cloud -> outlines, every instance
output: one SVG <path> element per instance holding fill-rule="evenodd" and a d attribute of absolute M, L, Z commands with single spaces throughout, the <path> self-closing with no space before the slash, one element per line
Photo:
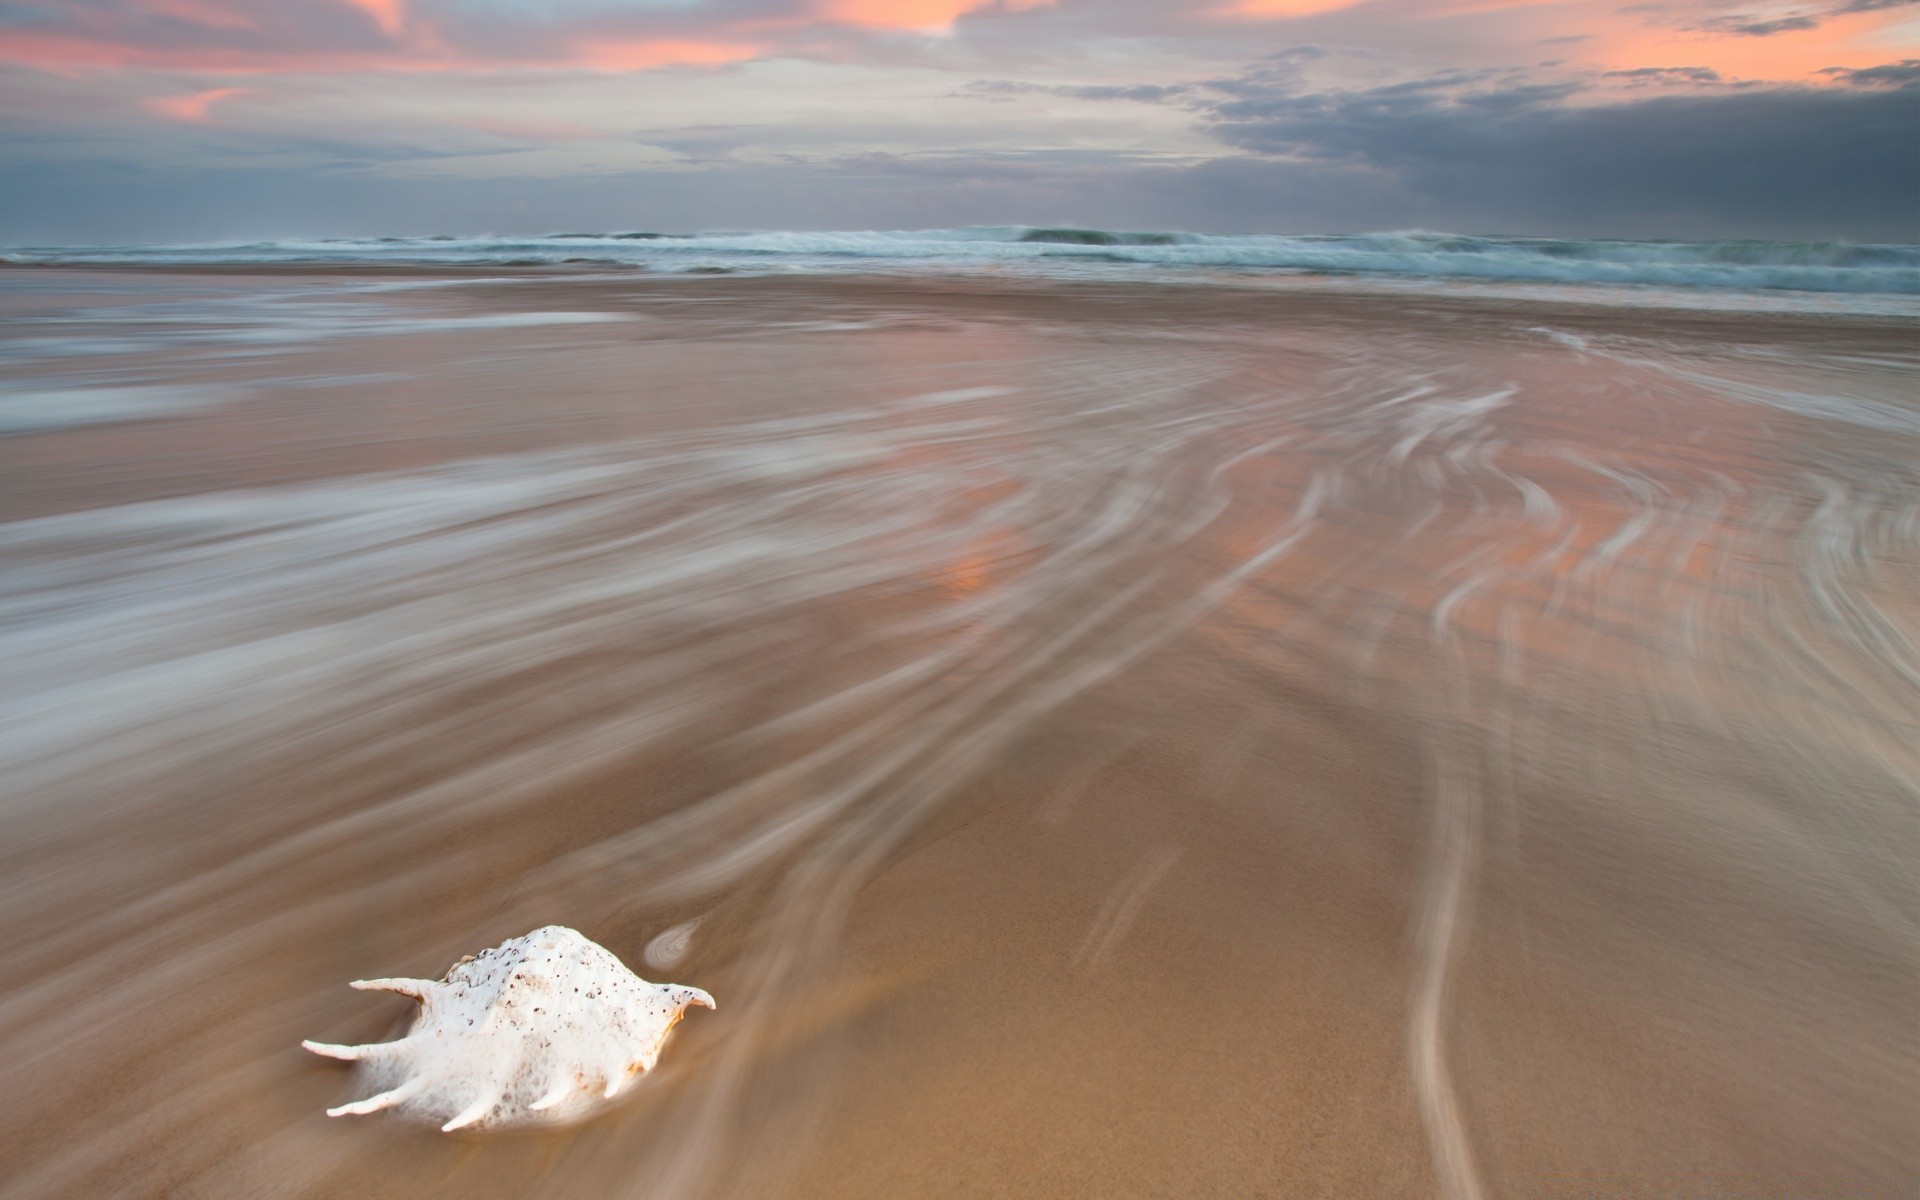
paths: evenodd
<path fill-rule="evenodd" d="M 1363 168 L 1390 179 L 1419 206 L 1491 229 L 1558 219 L 1566 229 L 1705 230 L 1716 225 L 1909 240 L 1920 233 L 1920 156 L 1912 153 L 1912 131 L 1920 126 L 1920 91 L 1865 91 L 1790 87 L 1662 96 L 1625 102 L 1568 104 L 1574 85 L 1501 87 L 1480 91 L 1456 75 L 1387 87 L 1344 92 L 1244 94 L 1213 106 L 1212 127 L 1224 141 L 1253 153 L 1289 161 Z"/>
<path fill-rule="evenodd" d="M 957 18 L 984 8 L 999 12 L 1017 12 L 1050 4 L 1054 0 L 828 0 L 823 11 L 832 20 L 871 28 L 937 31 L 950 27 Z"/>
<path fill-rule="evenodd" d="M 1765 37 L 1783 33 L 1818 29 L 1820 21 L 1802 14 L 1778 19 L 1759 20 L 1743 17 L 1724 17 L 1704 22 L 1690 27 L 1698 30 L 1742 36 Z"/>
<path fill-rule="evenodd" d="M 161 18 L 169 18 L 214 29 L 257 29 L 259 23 L 249 14 L 224 8 L 212 0 L 143 0 L 142 9 Z"/>
<path fill-rule="evenodd" d="M 1194 91 L 1194 84 L 1151 85 L 1137 84 L 1133 85 L 1089 85 L 1065 87 L 1055 89 L 1058 94 L 1080 99 L 1095 100 L 1123 100 L 1150 103 L 1157 103 L 1189 95 Z"/>
<path fill-rule="evenodd" d="M 513 120 L 482 117 L 465 119 L 459 123 L 477 132 L 505 141 L 519 143 L 567 142 L 602 139 L 605 134 L 574 122 Z"/>
<path fill-rule="evenodd" d="M 767 53 L 845 53 L 846 38 L 943 33 L 964 17 L 1007 18 L 1050 4 L 1054 0 L 665 0 L 653 3 L 518 3 L 471 0 L 190 0 L 15 0 L 12 13 L 0 17 L 0 59 L 43 70 L 153 68 L 233 73 L 499 70 L 576 68 L 623 71 L 740 61 Z"/>
<path fill-rule="evenodd" d="M 0 228 L 161 237 L 699 225 L 776 226 L 1002 222 L 1310 231 L 1419 225 L 1507 232 L 1903 238 L 1914 234 L 1912 137 L 1916 60 L 1887 62 L 1911 0 L 1669 0 L 1622 10 L 1606 0 L 1389 0 L 1255 4 L 1203 0 L 0 0 Z"/>
<path fill-rule="evenodd" d="M 763 48 L 758 44 L 742 42 L 662 39 L 632 39 L 628 40 L 584 40 L 574 49 L 573 64 L 587 69 L 616 72 L 640 71 L 670 66 L 717 66 L 745 61 L 757 57 Z"/>
<path fill-rule="evenodd" d="M 209 109 L 216 103 L 240 95 L 248 94 L 252 89 L 237 87 L 221 87 L 184 95 L 150 98 L 141 102 L 148 110 L 177 121 L 190 122 L 203 122 L 209 119 Z"/>
<path fill-rule="evenodd" d="M 1105 153 L 856 153 L 809 161 L 743 161 L 726 154 L 736 130 L 698 126 L 643 134 L 645 141 L 683 154 L 680 167 L 567 176 L 538 171 L 490 176 L 484 188 L 464 179 L 345 166 L 132 169 L 32 153 L 0 167 L 0 223 L 20 239 L 116 241 L 572 229 L 905 228 L 982 224 L 1049 224 L 1155 230 L 1330 232 L 1416 227 L 1552 236 L 1759 237 L 1912 242 L 1920 232 L 1920 169 L 1909 149 L 1920 116 L 1920 91 L 1887 87 L 1759 89 L 1570 105 L 1562 89 L 1417 81 L 1396 88 L 1215 98 L 1202 120 L 1240 151 L 1183 164 Z"/>
<path fill-rule="evenodd" d="M 166 71 L 237 74 L 488 73 L 577 70 L 635 72 L 679 65 L 712 66 L 765 58 L 873 65 L 969 63 L 970 73 L 1006 72 L 1016 63 L 1044 62 L 1142 66 L 1191 54 L 1197 62 L 1243 62 L 1280 42 L 1307 40 L 1416 58 L 1463 53 L 1480 66 L 1493 51 L 1529 54 L 1535 45 L 1579 44 L 1585 65 L 1616 68 L 1675 64 L 1662 58 L 1621 61 L 1616 54 L 1668 52 L 1624 34 L 1618 13 L 1647 12 L 1667 26 L 1711 34 L 1724 44 L 1841 24 L 1835 37 L 1779 39 L 1816 58 L 1784 68 L 1797 75 L 1825 63 L 1867 64 L 1834 51 L 1836 42 L 1883 30 L 1897 19 L 1892 10 L 1917 0 L 1825 0 L 1841 7 L 1729 15 L 1720 0 L 1679 0 L 1614 9 L 1595 0 L 856 0 L 275 0 L 11 0 L 0 7 L 0 61 L 48 72 Z M 1728 75 L 1740 51 L 1722 58 L 1712 45 L 1689 56 Z M 1119 81 L 1091 80 L 1088 86 L 1153 86 L 1165 80 L 1138 77 Z"/>
<path fill-rule="evenodd" d="M 1147 103 L 1159 103 L 1191 96 L 1201 85 L 1190 83 L 1116 85 L 1044 85 L 1021 81 L 1001 80 L 973 81 L 960 89 L 958 94 L 994 100 L 1007 100 L 1018 96 L 1040 94 L 1095 101 L 1120 100 Z"/>
<path fill-rule="evenodd" d="M 1722 82 L 1722 76 L 1712 69 L 1701 67 L 1647 67 L 1624 70 L 1603 71 L 1603 77 L 1624 79 L 1633 83 L 1681 83 L 1708 84 Z"/>
<path fill-rule="evenodd" d="M 1892 87 L 1907 88 L 1920 87 L 1920 59 L 1907 59 L 1900 62 L 1870 68 L 1850 70 L 1839 68 L 1826 68 L 1820 73 L 1829 75 L 1842 84 L 1854 87 Z"/>
<path fill-rule="evenodd" d="M 689 163 L 712 163 L 728 159 L 744 140 L 750 139 L 756 131 L 746 127 L 727 125 L 699 125 L 673 129 L 649 131 L 636 137 L 636 142 L 666 150 Z"/>
<path fill-rule="evenodd" d="M 390 36 L 398 35 L 407 22 L 408 13 L 405 0 L 344 0 L 349 4 L 366 12 L 383 32 Z"/>

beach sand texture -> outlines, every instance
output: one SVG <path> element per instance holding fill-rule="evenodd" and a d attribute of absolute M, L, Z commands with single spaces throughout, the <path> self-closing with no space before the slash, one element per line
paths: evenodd
<path fill-rule="evenodd" d="M 1920 1173 L 1920 351 L 1910 319 L 1597 307 L 1420 292 L 1203 284 L 403 271 L 11 270 L 0 272 L 0 804 L 0 1197 L 26 1197 L 1912 1196 Z M 298 1048 L 394 1036 L 411 1006 L 344 986 L 366 976 L 439 976 L 456 958 L 549 923 L 576 927 L 645 975 L 711 991 L 625 1106 L 576 1130 L 475 1141 L 321 1110 L 359 1095 L 349 1073 Z"/>

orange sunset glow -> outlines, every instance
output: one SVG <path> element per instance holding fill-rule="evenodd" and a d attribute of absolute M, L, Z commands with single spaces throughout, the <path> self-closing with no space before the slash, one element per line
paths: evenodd
<path fill-rule="evenodd" d="M 698 4 L 641 22 L 599 22 L 589 31 L 552 25 L 506 41 L 426 7 L 418 23 L 405 0 L 302 0 L 320 21 L 291 24 L 291 13 L 226 0 L 129 0 L 131 6 L 66 26 L 57 21 L 0 27 L 0 61 L 49 71 L 155 69 L 217 73 L 351 73 L 382 70 L 491 71 L 577 67 L 592 71 L 644 71 L 678 65 L 718 65 L 792 53 L 822 30 L 842 27 L 950 38 L 958 19 L 1015 21 L 1045 16 L 1051 0 L 795 0 L 709 21 Z M 1713 29 L 1719 9 L 1613 13 L 1590 5 L 1513 0 L 1424 0 L 1399 11 L 1407 30 L 1456 28 L 1461 21 L 1494 13 L 1532 31 L 1533 41 L 1566 41 L 1565 58 L 1599 68 L 1706 67 L 1732 79 L 1813 81 L 1824 68 L 1865 68 L 1915 52 L 1916 24 L 1904 6 L 1849 9 L 1762 38 Z M 1366 22 L 1353 0 L 1243 0 L 1224 7 L 1197 3 L 1181 17 L 1199 35 L 1262 27 L 1284 45 L 1291 29 L 1318 39 L 1332 21 Z M 327 15 L 358 13 L 377 37 L 369 42 L 368 29 Z M 339 36 L 315 39 L 331 22 Z"/>
<path fill-rule="evenodd" d="M 1614 69 L 1705 66 L 1731 79 L 1770 80 L 1816 80 L 1825 68 L 1867 68 L 1887 61 L 1890 54 L 1909 53 L 1901 47 L 1897 32 L 1913 26 L 1913 18 L 1896 9 L 1873 12 L 1844 13 L 1825 20 L 1816 29 L 1788 31 L 1766 37 L 1717 36 L 1699 32 L 1642 28 L 1628 29 L 1574 48 L 1579 59 Z"/>

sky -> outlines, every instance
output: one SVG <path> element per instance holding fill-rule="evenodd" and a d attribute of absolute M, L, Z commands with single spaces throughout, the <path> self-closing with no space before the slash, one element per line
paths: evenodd
<path fill-rule="evenodd" d="M 1078 225 L 1113 229 L 1304 233 L 1418 228 L 1492 234 L 1920 242 L 1920 0 L 443 0 L 0 0 L 0 245 L 217 241 L 318 236 L 633 230 L 938 228 L 987 224 Z"/>

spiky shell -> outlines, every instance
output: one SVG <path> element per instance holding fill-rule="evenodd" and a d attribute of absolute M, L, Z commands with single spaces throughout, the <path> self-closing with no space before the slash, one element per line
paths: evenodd
<path fill-rule="evenodd" d="M 667 1034 L 691 1003 L 714 1008 L 710 995 L 692 987 L 652 984 L 636 976 L 613 954 L 571 928 L 545 926 L 454 964 L 443 980 L 377 979 L 352 982 L 354 989 L 391 991 L 417 999 L 421 1005 L 408 1035 L 398 1041 L 355 1046 L 302 1042 L 312 1053 L 359 1063 L 376 1096 L 328 1110 L 328 1116 L 359 1115 L 390 1109 L 407 1118 L 439 1124 L 444 1132 L 576 1123 L 612 1102 L 631 1079 L 654 1067 Z"/>

